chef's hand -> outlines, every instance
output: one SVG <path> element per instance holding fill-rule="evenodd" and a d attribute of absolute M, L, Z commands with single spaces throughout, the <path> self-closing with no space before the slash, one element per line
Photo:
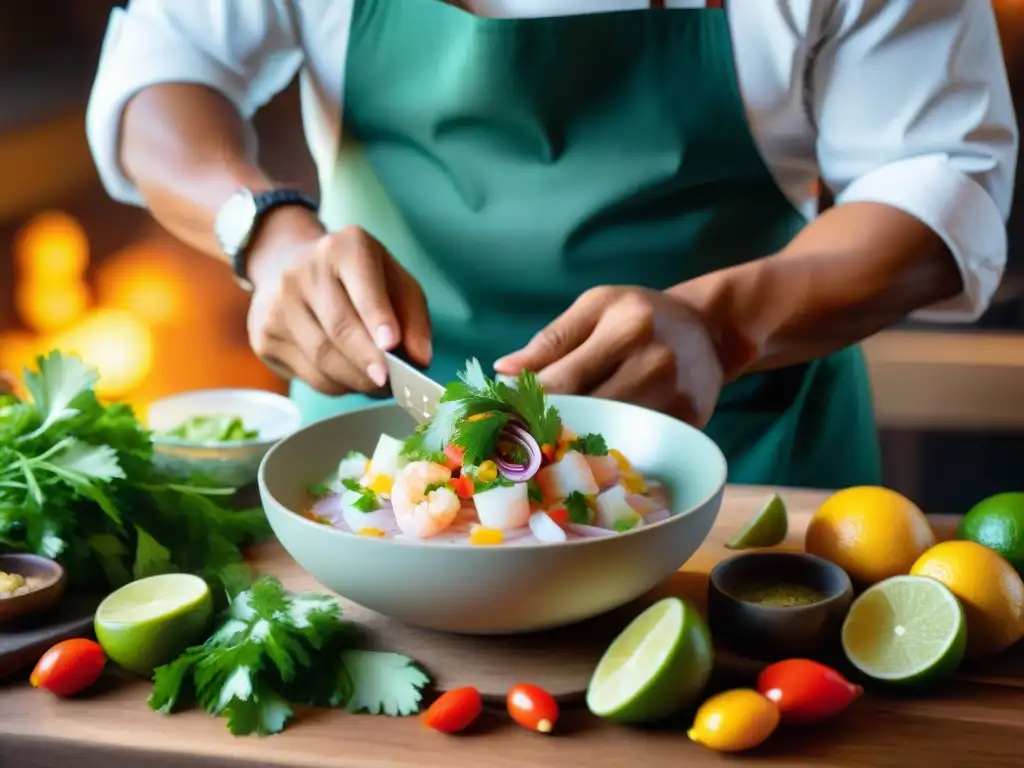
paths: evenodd
<path fill-rule="evenodd" d="M 369 234 L 355 226 L 329 233 L 304 225 L 292 228 L 286 247 L 279 239 L 255 243 L 248 265 L 254 291 L 248 317 L 248 330 L 252 348 L 268 365 L 285 378 L 299 378 L 323 394 L 336 395 L 376 389 L 386 383 L 386 370 L 381 350 L 391 350 L 400 344 L 414 361 L 426 366 L 431 357 L 431 327 L 424 294 L 415 279 Z M 306 233 L 296 238 L 295 231 Z"/>
<path fill-rule="evenodd" d="M 585 292 L 568 310 L 538 334 L 524 348 L 495 362 L 496 372 L 515 376 L 520 370 L 534 370 L 549 392 L 580 394 L 634 403 L 670 414 L 701 427 L 705 425 L 715 408 L 723 382 L 722 368 L 712 339 L 700 316 L 684 302 L 663 292 L 638 287 L 602 286 Z"/>

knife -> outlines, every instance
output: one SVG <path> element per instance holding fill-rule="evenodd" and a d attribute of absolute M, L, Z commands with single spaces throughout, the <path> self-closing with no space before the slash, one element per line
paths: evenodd
<path fill-rule="evenodd" d="M 445 388 L 402 357 L 400 353 L 392 353 L 384 351 L 384 356 L 388 374 L 388 384 L 369 395 L 375 399 L 383 399 L 394 397 L 399 406 L 409 413 L 418 424 L 425 423 L 435 412 Z"/>

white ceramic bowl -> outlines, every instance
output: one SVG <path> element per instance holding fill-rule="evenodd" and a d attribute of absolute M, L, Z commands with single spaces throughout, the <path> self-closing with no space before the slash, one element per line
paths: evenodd
<path fill-rule="evenodd" d="M 259 430 L 256 439 L 212 444 L 199 444 L 154 434 L 155 462 L 160 469 L 175 477 L 199 474 L 218 487 L 242 487 L 255 483 L 260 463 L 266 454 L 277 442 L 291 434 L 301 425 L 301 417 L 297 408 L 288 398 L 268 391 L 245 389 L 212 389 L 184 392 L 156 401 L 148 408 L 147 425 L 154 432 L 173 429 L 188 419 L 196 416 L 226 414 L 240 417 L 247 428 Z"/>
<path fill-rule="evenodd" d="M 311 502 L 306 489 L 336 470 L 339 460 L 351 449 L 370 455 L 381 432 L 400 438 L 414 428 L 413 420 L 395 405 L 382 405 L 325 419 L 302 429 L 279 443 L 266 455 L 259 473 L 260 494 L 271 526 L 285 549 L 323 586 L 367 608 L 414 625 L 464 634 L 513 634 L 545 629 L 581 621 L 624 605 L 660 584 L 691 557 L 708 535 L 719 510 L 727 474 L 725 458 L 714 442 L 700 431 L 663 414 L 623 403 L 581 397 L 551 396 L 565 423 L 577 433 L 598 432 L 627 456 L 638 470 L 663 482 L 670 495 L 672 516 L 664 521 L 613 536 L 551 544 L 481 547 L 385 540 L 356 535 L 312 522 L 299 514 Z"/>

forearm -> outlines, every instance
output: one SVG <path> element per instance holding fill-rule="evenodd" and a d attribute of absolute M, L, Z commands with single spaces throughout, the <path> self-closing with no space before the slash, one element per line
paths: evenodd
<path fill-rule="evenodd" d="M 214 232 L 214 222 L 221 205 L 241 186 L 256 191 L 271 188 L 274 184 L 265 172 L 246 158 L 244 124 L 234 107 L 228 100 L 210 88 L 189 84 L 164 84 L 144 89 L 131 100 L 124 113 L 120 141 L 120 161 L 125 174 L 137 187 L 153 216 L 174 235 L 198 249 L 215 256 L 222 256 Z M 315 218 L 303 210 L 288 208 L 268 218 L 266 227 L 260 234 L 260 248 L 319 234 L 320 230 Z"/>
<path fill-rule="evenodd" d="M 894 208 L 872 203 L 854 203 L 833 208 L 808 225 L 785 249 L 775 255 L 707 275 L 672 288 L 669 292 L 693 305 L 706 320 L 717 344 L 727 380 L 733 380 L 744 373 L 787 366 L 823 356 L 863 339 L 903 319 L 912 312 L 957 294 L 962 288 L 959 270 L 943 241 L 932 230 L 914 218 Z"/>

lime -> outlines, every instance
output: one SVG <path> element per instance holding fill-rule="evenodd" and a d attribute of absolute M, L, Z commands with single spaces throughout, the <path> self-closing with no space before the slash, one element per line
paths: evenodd
<path fill-rule="evenodd" d="M 655 603 L 633 620 L 613 642 L 602 657 L 590 681 L 586 696 L 587 707 L 597 716 L 624 723 L 634 723 L 661 719 L 695 702 L 706 684 L 712 670 L 714 655 L 710 632 L 703 618 L 691 604 L 671 596 Z"/>
<path fill-rule="evenodd" d="M 788 532 L 788 515 L 784 500 L 777 494 L 773 494 L 749 522 L 739 531 L 728 540 L 726 547 L 730 549 L 741 549 L 776 546 L 784 540 Z"/>
<path fill-rule="evenodd" d="M 1024 492 L 1008 492 L 992 496 L 978 503 L 965 515 L 959 527 L 958 538 L 975 542 L 995 551 L 1004 557 L 1018 572 L 1024 575 Z"/>
<path fill-rule="evenodd" d="M 892 577 L 869 588 L 853 602 L 842 628 L 842 643 L 846 656 L 855 667 L 873 679 L 901 685 L 914 685 L 933 682 L 949 675 L 959 666 L 965 654 L 967 635 L 965 614 L 959 601 L 948 588 L 936 580 L 921 576 L 906 575 Z"/>
<path fill-rule="evenodd" d="M 187 574 L 171 573 L 146 578 L 127 584 L 106 597 L 97 609 L 94 624 L 97 639 L 109 658 L 123 668 L 149 678 L 156 667 L 171 661 L 188 647 L 205 641 L 213 613 L 213 601 L 207 583 L 199 577 Z"/>

